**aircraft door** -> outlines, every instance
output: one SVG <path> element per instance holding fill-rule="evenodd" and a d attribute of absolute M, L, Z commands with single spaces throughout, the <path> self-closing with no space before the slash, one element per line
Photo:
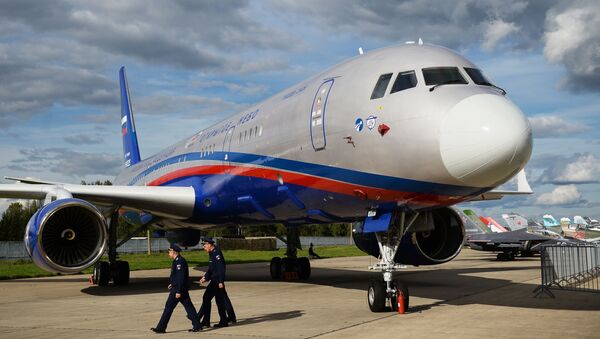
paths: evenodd
<path fill-rule="evenodd" d="M 325 116 L 328 97 L 334 82 L 334 79 L 329 79 L 320 85 L 314 97 L 310 113 L 310 133 L 312 145 L 315 151 L 319 151 L 325 149 L 326 145 L 325 124 Z"/>
<path fill-rule="evenodd" d="M 231 148 L 231 143 L 233 138 L 235 127 L 230 127 L 227 132 L 224 139 L 223 146 L 223 154 L 224 152 L 223 161 L 223 166 L 227 166 L 225 172 L 228 173 L 230 172 L 231 158 L 230 150 Z"/>

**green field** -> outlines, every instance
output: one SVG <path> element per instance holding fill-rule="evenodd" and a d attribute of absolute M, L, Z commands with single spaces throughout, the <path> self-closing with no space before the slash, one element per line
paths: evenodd
<path fill-rule="evenodd" d="M 39 268 L 31 260 L 0 260 L 0 280 L 36 277 L 51 276 L 56 274 L 49 273 Z M 126 254 L 120 255 L 120 260 L 128 261 L 132 271 L 139 270 L 166 268 L 170 267 L 171 261 L 166 252 L 149 254 Z M 232 250 L 224 251 L 224 255 L 228 264 L 239 263 L 268 262 L 275 256 L 283 257 L 285 252 L 284 248 L 277 251 L 264 251 Z M 353 245 L 348 246 L 326 246 L 315 248 L 315 252 L 324 258 L 359 256 L 366 255 Z M 208 263 L 208 254 L 203 251 L 196 250 L 192 251 L 183 251 L 182 254 L 187 260 L 190 267 L 199 266 L 206 266 Z M 298 252 L 298 256 L 308 256 L 307 249 Z M 92 274 L 92 267 L 81 273 L 86 274 Z"/>

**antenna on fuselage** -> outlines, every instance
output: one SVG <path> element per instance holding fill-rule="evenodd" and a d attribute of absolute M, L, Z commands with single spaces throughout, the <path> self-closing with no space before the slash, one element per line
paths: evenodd
<path fill-rule="evenodd" d="M 362 47 L 359 47 L 358 49 L 359 55 L 363 55 L 364 53 Z"/>

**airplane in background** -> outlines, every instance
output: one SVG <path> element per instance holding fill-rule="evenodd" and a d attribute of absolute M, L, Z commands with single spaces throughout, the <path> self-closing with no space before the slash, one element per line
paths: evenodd
<path fill-rule="evenodd" d="M 581 243 L 575 239 L 565 238 L 558 233 L 547 229 L 543 226 L 535 222 L 526 219 L 516 213 L 511 213 L 502 215 L 509 225 L 510 231 L 499 232 L 490 234 L 476 234 L 468 238 L 466 242 L 469 247 L 475 250 L 482 251 L 502 252 L 497 254 L 497 260 L 514 260 L 517 255 L 525 257 L 529 257 L 539 252 L 541 244 L 562 243 L 568 244 Z M 523 223 L 526 226 L 522 227 Z"/>
<path fill-rule="evenodd" d="M 508 232 L 509 230 L 497 222 L 491 217 L 487 217 L 479 216 L 480 220 L 487 225 L 490 230 L 494 233 L 499 233 Z"/>
<path fill-rule="evenodd" d="M 532 219 L 528 219 L 517 213 L 513 212 L 507 214 L 502 214 L 502 217 L 506 222 L 508 226 L 512 231 L 533 226 L 536 227 L 543 227 L 541 224 Z"/>
<path fill-rule="evenodd" d="M 405 265 L 437 265 L 456 258 L 462 247 L 465 233 L 462 219 L 449 206 L 465 201 L 498 199 L 507 194 L 530 194 L 532 189 L 519 181 L 518 191 L 503 191 L 494 189 L 523 170 L 532 152 L 531 126 L 521 110 L 505 96 L 506 92 L 492 84 L 473 63 L 450 49 L 418 42 L 380 49 L 351 58 L 230 117 L 198 132 L 143 160 L 140 155 L 125 70 L 120 69 L 121 103 L 120 127 L 123 141 L 124 169 L 115 179 L 113 186 L 80 185 L 19 178 L 19 183 L 0 185 L 0 198 L 44 199 L 44 205 L 27 224 L 25 241 L 28 252 L 38 266 L 51 272 L 75 273 L 95 264 L 93 281 L 100 285 L 129 283 L 128 262 L 118 260 L 116 230 L 120 209 L 128 222 L 169 231 L 170 240 L 189 247 L 200 240 L 200 230 L 231 225 L 249 226 L 282 223 L 287 227 L 287 258 L 272 258 L 270 268 L 271 278 L 278 279 L 286 272 L 296 272 L 302 280 L 311 276 L 308 258 L 297 258 L 298 228 L 305 224 L 354 222 L 354 242 L 363 251 L 381 259 L 372 269 L 380 271 L 383 279 L 371 281 L 368 291 L 368 303 L 371 311 L 383 311 L 389 299 L 393 310 L 401 291 L 407 291 L 404 283 L 393 279 L 393 272 Z M 100 260 L 108 250 L 108 262 Z"/>
<path fill-rule="evenodd" d="M 465 230 L 468 235 L 473 234 L 488 233 L 492 233 L 492 231 L 480 218 L 475 212 L 469 209 L 462 210 L 462 212 L 466 218 L 470 222 L 465 222 Z M 471 227 L 467 228 L 467 225 L 471 225 Z M 457 207 L 456 210 L 461 211 Z"/>

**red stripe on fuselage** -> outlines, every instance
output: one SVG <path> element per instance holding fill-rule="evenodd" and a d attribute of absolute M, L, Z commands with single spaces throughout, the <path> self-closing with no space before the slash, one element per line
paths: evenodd
<path fill-rule="evenodd" d="M 152 186 L 159 186 L 176 179 L 200 175 L 216 175 L 223 174 L 237 176 L 252 177 L 269 180 L 278 181 L 280 176 L 285 184 L 292 184 L 330 192 L 354 196 L 367 199 L 385 201 L 393 201 L 424 206 L 447 205 L 454 204 L 466 199 L 466 197 L 460 197 L 397 191 L 370 187 L 359 185 L 313 176 L 291 172 L 256 167 L 213 165 L 198 166 L 177 170 L 164 175 L 154 180 L 147 185 Z"/>

